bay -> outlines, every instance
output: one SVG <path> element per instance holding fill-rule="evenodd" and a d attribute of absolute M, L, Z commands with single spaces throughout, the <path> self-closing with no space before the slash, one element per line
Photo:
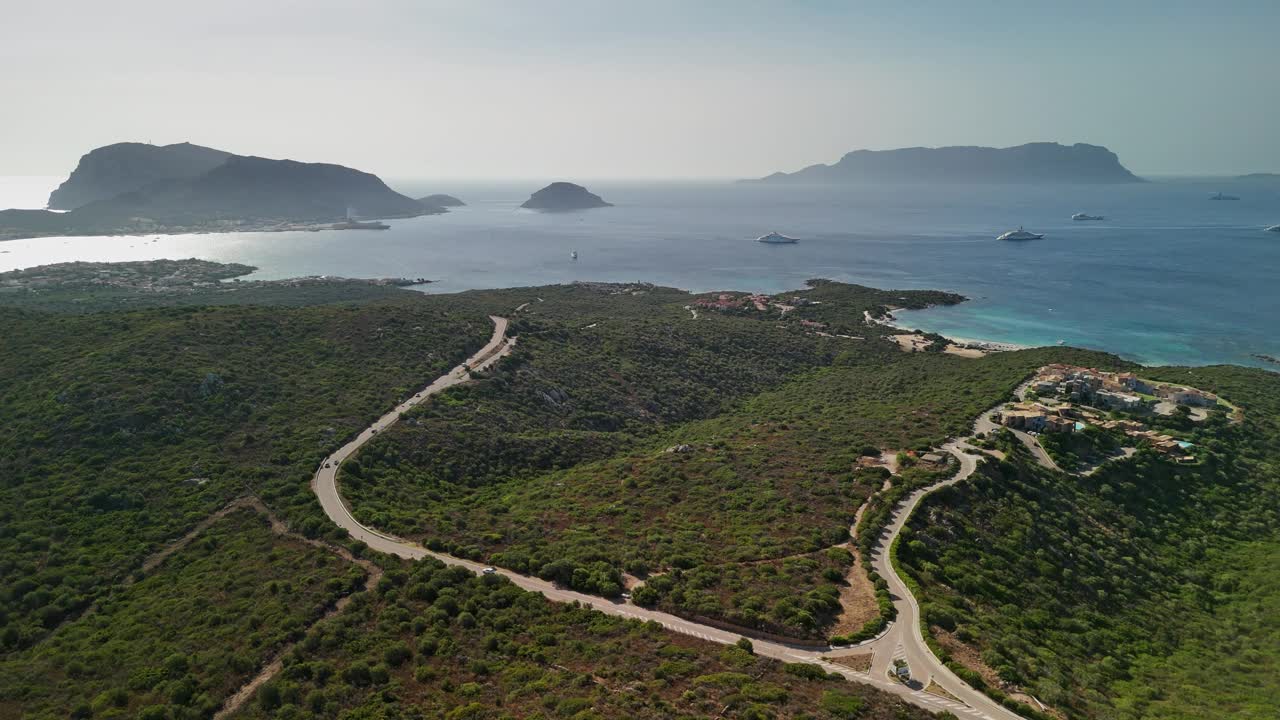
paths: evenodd
<path fill-rule="evenodd" d="M 617 207 L 551 215 L 517 208 L 544 181 L 464 182 L 393 180 L 389 184 L 412 197 L 445 191 L 469 203 L 444 215 L 390 221 L 390 231 L 253 233 L 28 239 L 0 243 L 0 271 L 69 260 L 109 261 L 193 257 L 255 265 L 259 280 L 311 275 L 427 277 L 426 292 L 593 281 L 646 281 L 700 292 L 726 289 L 780 292 L 820 277 L 886 288 L 932 288 L 956 291 L 971 299 L 962 305 L 900 314 L 903 324 L 954 336 L 1030 345 L 1063 344 L 1107 350 L 1149 364 L 1232 363 L 1270 367 L 1255 354 L 1280 355 L 1280 235 L 1262 229 L 1280 222 L 1280 187 L 1222 179 L 1179 179 L 1141 184 L 1104 186 L 904 185 L 809 187 L 709 182 L 583 182 Z M 0 207 L 37 205 L 59 179 L 0 177 Z M 1019 226 L 1047 235 L 1043 240 L 1018 243 L 994 241 L 995 235 Z M 760 245 L 754 238 L 772 230 L 801 239 L 796 245 Z M 1072 222 L 1075 211 L 1107 216 L 1105 222 Z M 1209 200 L 1218 191 L 1239 196 L 1238 202 Z"/>

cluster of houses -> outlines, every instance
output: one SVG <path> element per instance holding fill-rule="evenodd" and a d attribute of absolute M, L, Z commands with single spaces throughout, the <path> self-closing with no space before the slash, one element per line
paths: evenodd
<path fill-rule="evenodd" d="M 1188 463 L 1195 462 L 1196 458 L 1189 453 L 1193 444 L 1150 429 L 1141 423 L 1130 420 L 1104 420 L 1097 422 L 1098 426 L 1106 429 L 1119 431 L 1136 440 L 1144 440 L 1155 450 L 1179 462 Z"/>
<path fill-rule="evenodd" d="M 693 301 L 693 305 L 710 310 L 748 310 L 753 308 L 760 311 L 766 311 L 770 302 L 770 297 L 761 294 L 741 295 L 723 293 L 714 298 L 700 298 Z"/>
<path fill-rule="evenodd" d="M 1190 453 L 1192 444 L 1155 431 L 1138 421 L 1123 419 L 1115 420 L 1107 419 L 1096 409 L 1055 400 L 1049 399 L 1039 402 L 1010 403 L 992 414 L 992 421 L 1009 428 L 1029 432 L 1057 433 L 1078 431 L 1092 424 L 1104 429 L 1121 432 L 1136 442 L 1145 441 L 1155 450 L 1179 462 L 1191 463 L 1197 460 Z"/>
<path fill-rule="evenodd" d="M 1146 410 L 1162 399 L 1170 404 L 1210 408 L 1218 405 L 1219 401 L 1215 395 L 1197 389 L 1172 384 L 1147 381 L 1131 373 L 1118 373 L 1058 364 L 1043 367 L 1031 383 L 1031 389 L 1041 396 L 1064 396 L 1075 402 L 1102 408 L 1133 412 Z"/>
<path fill-rule="evenodd" d="M 1041 398 L 1033 402 L 1010 403 L 992 414 L 992 421 L 1010 428 L 1030 432 L 1072 432 L 1083 429 L 1090 423 L 1104 429 L 1121 432 L 1136 441 L 1144 441 L 1157 451 L 1179 462 L 1196 462 L 1190 451 L 1192 444 L 1150 429 L 1144 423 L 1130 419 L 1107 419 L 1101 411 L 1118 410 L 1133 412 L 1148 412 L 1161 399 L 1175 405 L 1214 407 L 1220 402 L 1216 396 L 1197 389 L 1143 380 L 1130 373 L 1116 373 L 1056 364 L 1041 369 L 1029 387 Z"/>
<path fill-rule="evenodd" d="M 742 294 L 722 293 L 713 298 L 705 297 L 694 300 L 692 304 L 697 307 L 712 310 L 726 311 L 731 310 L 748 310 L 767 311 L 770 307 L 778 309 L 784 314 L 798 307 L 821 304 L 819 301 L 813 301 L 801 296 L 793 296 L 785 301 L 762 294 Z"/>
<path fill-rule="evenodd" d="M 1011 403 L 992 414 L 992 421 L 1013 429 L 1031 432 L 1070 432 L 1076 430 L 1075 407 L 1065 403 L 1058 403 L 1052 406 L 1048 403 Z"/>

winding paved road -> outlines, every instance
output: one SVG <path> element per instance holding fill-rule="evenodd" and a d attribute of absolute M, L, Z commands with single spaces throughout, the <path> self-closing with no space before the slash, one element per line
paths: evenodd
<path fill-rule="evenodd" d="M 912 513 L 926 495 L 940 488 L 952 485 L 967 479 L 977 468 L 978 458 L 964 451 L 967 446 L 953 442 L 942 446 L 960 463 L 957 472 L 946 480 L 917 490 L 899 503 L 871 553 L 871 563 L 875 571 L 887 581 L 897 616 L 887 632 L 871 644 L 874 649 L 871 674 L 876 677 L 884 677 L 897 659 L 905 660 L 915 683 L 927 688 L 932 681 L 963 702 L 968 710 L 974 711 L 976 717 L 999 718 L 1020 718 L 1017 714 L 1006 709 L 981 692 L 971 687 L 940 662 L 926 643 L 922 633 L 920 606 L 892 563 L 891 548 Z M 850 654 L 848 650 L 837 654 Z"/>
<path fill-rule="evenodd" d="M 856 682 L 868 684 L 933 712 L 949 711 L 963 718 L 980 718 L 984 720 L 1020 720 L 1018 716 L 974 690 L 939 663 L 922 640 L 917 603 L 888 561 L 888 550 L 912 510 L 929 491 L 964 480 L 976 468 L 976 460 L 953 442 L 945 448 L 959 459 L 961 468 L 953 478 L 916 492 L 894 510 L 894 520 L 873 554 L 874 567 L 888 581 L 898 609 L 898 619 L 883 636 L 855 648 L 819 650 L 752 638 L 755 654 L 787 662 L 811 662 Z M 506 338 L 507 319 L 491 315 L 495 328 L 490 342 L 463 365 L 457 367 L 379 419 L 321 463 L 311 485 L 329 519 L 374 550 L 410 559 L 431 558 L 481 574 L 486 565 L 429 550 L 417 544 L 359 524 L 343 501 L 336 482 L 339 465 L 400 418 L 401 414 L 445 389 L 469 381 L 469 371 L 488 368 L 512 350 L 517 338 Z M 525 590 L 538 593 L 556 602 L 576 602 L 613 616 L 655 622 L 672 631 L 723 644 L 733 644 L 744 636 L 632 604 L 569 590 L 541 579 L 498 568 L 495 572 Z M 924 682 L 909 686 L 888 678 L 886 670 L 901 646 L 913 675 Z M 830 658 L 869 650 L 875 654 L 871 672 L 862 672 L 831 662 Z M 922 691 L 931 678 L 963 703 Z"/>

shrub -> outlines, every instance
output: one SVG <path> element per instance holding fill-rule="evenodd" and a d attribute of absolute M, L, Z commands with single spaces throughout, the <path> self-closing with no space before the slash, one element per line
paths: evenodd
<path fill-rule="evenodd" d="M 822 695 L 820 703 L 823 710 L 842 720 L 852 720 L 860 716 L 864 708 L 865 704 L 862 698 L 840 690 L 825 690 Z"/>

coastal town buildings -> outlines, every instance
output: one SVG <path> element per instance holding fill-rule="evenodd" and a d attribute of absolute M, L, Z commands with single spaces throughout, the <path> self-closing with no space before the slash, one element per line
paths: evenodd
<path fill-rule="evenodd" d="M 1072 418 L 1073 408 L 1068 404 L 1056 404 L 1052 406 L 1041 403 L 1014 403 L 992 414 L 992 421 L 1013 429 L 1038 432 L 1073 432 L 1076 428 L 1076 421 Z"/>
<path fill-rule="evenodd" d="M 1214 407 L 1221 403 L 1217 396 L 1199 389 L 1145 380 L 1131 373 L 1116 373 L 1059 364 L 1042 367 L 1028 384 L 1028 389 L 1036 394 L 1035 401 L 1010 403 L 992 413 L 992 421 L 1009 428 L 1029 432 L 1060 433 L 1077 431 L 1093 425 L 1101 429 L 1121 433 L 1135 444 L 1143 444 L 1179 463 L 1196 463 L 1192 443 L 1152 429 L 1138 419 L 1115 417 L 1115 411 L 1136 415 L 1171 411 L 1171 406 Z"/>
<path fill-rule="evenodd" d="M 1199 407 L 1216 407 L 1220 400 L 1213 394 L 1193 388 L 1144 380 L 1131 373 L 1117 373 L 1060 364 L 1054 364 L 1042 368 L 1030 384 L 1030 388 L 1040 396 L 1065 396 L 1073 401 L 1108 409 L 1135 412 L 1145 411 L 1156 404 L 1158 398 L 1172 404 Z"/>
<path fill-rule="evenodd" d="M 1184 405 L 1198 407 L 1215 407 L 1218 403 L 1217 397 L 1193 388 L 1167 386 L 1159 389 L 1159 395 L 1168 401 L 1178 405 Z"/>

